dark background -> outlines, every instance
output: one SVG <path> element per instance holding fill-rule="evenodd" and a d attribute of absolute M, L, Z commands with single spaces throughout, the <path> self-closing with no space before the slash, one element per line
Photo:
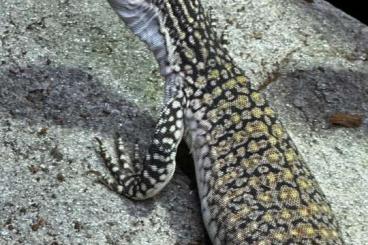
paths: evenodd
<path fill-rule="evenodd" d="M 364 23 L 368 25 L 368 7 L 366 7 L 367 2 L 363 0 L 364 1 L 352 0 L 326 0 L 338 8 L 352 16 Z"/>

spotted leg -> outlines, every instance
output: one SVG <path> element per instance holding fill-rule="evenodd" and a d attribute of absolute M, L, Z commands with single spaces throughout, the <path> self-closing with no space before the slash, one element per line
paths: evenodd
<path fill-rule="evenodd" d="M 163 110 L 159 121 L 156 126 L 152 142 L 148 150 L 148 152 L 142 164 L 137 162 L 138 157 L 136 155 L 133 161 L 127 156 L 121 138 L 117 138 L 117 152 L 119 156 L 118 163 L 114 161 L 108 152 L 105 146 L 100 139 L 97 139 L 99 146 L 99 152 L 106 166 L 112 174 L 113 178 L 109 178 L 103 177 L 100 181 L 112 190 L 129 198 L 139 200 L 150 198 L 155 195 L 169 182 L 173 175 L 175 170 L 175 158 L 178 145 L 183 135 L 184 127 L 183 123 L 184 105 L 185 100 L 183 96 L 177 96 L 169 101 Z"/>

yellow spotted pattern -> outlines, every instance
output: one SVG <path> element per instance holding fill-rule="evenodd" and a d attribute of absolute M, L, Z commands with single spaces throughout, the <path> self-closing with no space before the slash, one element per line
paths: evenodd
<path fill-rule="evenodd" d="M 166 35 L 165 40 L 169 41 L 164 48 L 170 56 L 166 60 L 169 64 L 167 68 L 175 78 L 174 92 L 183 93 L 187 103 L 179 106 L 184 108 L 185 113 L 179 113 L 180 117 L 185 117 L 185 133 L 184 138 L 191 148 L 196 165 L 198 184 L 205 224 L 214 245 L 236 245 L 243 244 L 266 245 L 301 244 L 342 245 L 343 243 L 337 222 L 325 197 L 283 126 L 278 120 L 275 112 L 269 105 L 264 95 L 251 87 L 250 81 L 232 60 L 219 35 L 213 30 L 211 21 L 198 0 L 163 0 L 161 1 L 143 1 L 157 11 L 160 21 L 160 35 Z M 174 113 L 167 118 L 174 118 L 173 123 L 179 122 L 178 115 Z M 179 145 L 177 138 L 172 145 Z M 175 139 L 174 135 L 164 139 Z M 167 133 L 169 127 L 162 130 Z M 148 181 L 157 181 L 152 177 Z M 126 1 L 119 1 L 119 5 Z M 168 165 L 173 166 L 174 162 Z"/>

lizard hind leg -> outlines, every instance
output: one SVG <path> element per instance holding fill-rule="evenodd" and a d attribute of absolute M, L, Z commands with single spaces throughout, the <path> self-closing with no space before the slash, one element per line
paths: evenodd
<path fill-rule="evenodd" d="M 138 144 L 135 144 L 134 153 L 134 158 L 133 162 L 127 153 L 127 149 L 126 151 L 123 140 L 121 136 L 117 133 L 116 136 L 116 150 L 120 169 L 129 172 L 138 172 L 139 170 L 139 156 L 137 156 L 138 152 Z"/>
<path fill-rule="evenodd" d="M 169 182 L 173 175 L 175 170 L 175 159 L 177 148 L 180 142 L 184 132 L 183 113 L 185 102 L 182 93 L 178 93 L 182 96 L 175 97 L 170 100 L 164 108 L 155 129 L 152 142 L 148 150 L 148 153 L 142 163 L 139 159 L 137 144 L 135 147 L 135 152 L 133 162 L 127 155 L 121 137 L 118 137 L 116 144 L 118 156 L 118 164 L 113 160 L 106 147 L 98 137 L 99 150 L 98 151 L 106 166 L 112 174 L 113 178 L 102 177 L 100 181 L 110 189 L 129 198 L 137 200 L 141 200 L 149 198 L 157 194 Z"/>
<path fill-rule="evenodd" d="M 138 172 L 142 170 L 142 166 L 141 161 L 139 154 L 139 144 L 136 143 L 134 147 L 134 157 L 132 163 L 134 172 Z"/>
<path fill-rule="evenodd" d="M 109 177 L 104 175 L 100 177 L 97 181 L 105 186 L 111 190 L 116 192 L 122 194 L 124 187 L 119 183 L 118 179 L 123 175 L 124 171 L 131 172 L 130 164 L 130 160 L 129 156 L 120 154 L 124 151 L 124 146 L 117 140 L 117 149 L 119 157 L 119 164 L 116 163 L 108 151 L 106 146 L 99 137 L 95 137 L 98 144 L 98 148 L 97 151 L 100 155 L 105 165 L 109 170 L 114 177 Z"/>

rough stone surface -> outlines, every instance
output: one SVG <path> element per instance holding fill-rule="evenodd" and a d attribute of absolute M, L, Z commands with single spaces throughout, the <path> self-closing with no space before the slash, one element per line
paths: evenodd
<path fill-rule="evenodd" d="M 94 181 L 99 174 L 107 173 L 95 151 L 94 136 L 101 136 L 112 144 L 114 132 L 118 130 L 125 138 L 129 149 L 137 142 L 144 148 L 148 143 L 161 100 L 163 82 L 158 75 L 157 67 L 151 54 L 124 26 L 105 1 L 83 0 L 79 1 L 61 0 L 2 0 L 0 4 L 0 222 L 0 244 L 202 244 L 204 236 L 196 194 L 188 177 L 179 170 L 170 184 L 159 196 L 144 202 L 135 202 L 119 197 Z M 368 27 L 320 0 L 309 1 L 231 0 L 205 0 L 204 5 L 213 7 L 215 15 L 219 17 L 219 28 L 229 25 L 229 49 L 236 61 L 246 72 L 256 87 L 262 88 L 267 94 L 329 199 L 338 218 L 347 244 L 361 245 L 368 244 L 368 138 Z M 346 112 L 364 115 L 363 126 L 354 129 L 331 127 L 326 119 L 335 112 Z"/>

